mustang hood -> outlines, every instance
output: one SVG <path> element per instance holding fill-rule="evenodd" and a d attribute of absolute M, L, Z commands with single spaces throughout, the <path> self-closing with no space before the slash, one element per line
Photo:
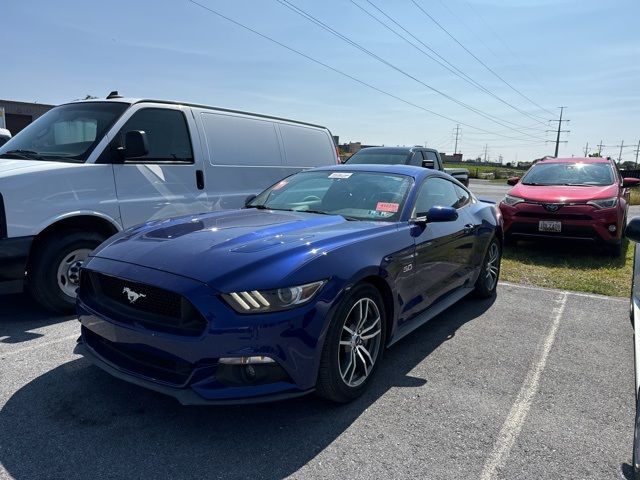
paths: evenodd
<path fill-rule="evenodd" d="M 617 196 L 618 190 L 618 185 L 596 186 L 566 186 L 562 185 L 556 186 L 545 186 L 527 185 L 519 183 L 511 189 L 508 194 L 531 201 L 549 203 L 583 203 L 595 199 L 611 198 Z"/>
<path fill-rule="evenodd" d="M 327 255 L 334 248 L 359 239 L 397 228 L 395 224 L 382 222 L 347 221 L 342 216 L 252 209 L 225 211 L 153 222 L 123 232 L 111 238 L 94 252 L 93 256 L 140 265 L 180 275 L 210 284 L 214 288 L 237 283 L 247 274 L 261 278 L 265 288 L 274 288 L 291 273 L 318 256 Z M 263 288 L 260 284 L 252 288 Z"/>

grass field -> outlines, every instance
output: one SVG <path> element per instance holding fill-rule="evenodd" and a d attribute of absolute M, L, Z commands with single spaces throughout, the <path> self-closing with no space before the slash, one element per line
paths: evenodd
<path fill-rule="evenodd" d="M 501 280 L 522 284 L 622 297 L 628 296 L 631 288 L 634 243 L 624 240 L 623 245 L 623 255 L 619 258 L 614 258 L 590 245 L 577 245 L 572 243 L 546 242 L 542 243 L 520 242 L 515 246 L 507 246 L 504 251 L 501 269 Z"/>
<path fill-rule="evenodd" d="M 514 168 L 501 167 L 486 165 L 475 165 L 464 162 L 460 163 L 461 162 L 448 162 L 444 164 L 444 168 L 464 168 L 468 170 L 470 174 L 470 178 L 477 178 L 479 173 L 494 173 L 496 176 L 500 173 L 509 173 L 507 172 L 516 173 L 521 175 L 527 170 L 518 170 Z"/>

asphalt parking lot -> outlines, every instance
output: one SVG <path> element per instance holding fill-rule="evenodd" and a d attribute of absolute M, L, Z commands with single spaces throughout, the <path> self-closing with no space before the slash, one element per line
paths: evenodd
<path fill-rule="evenodd" d="M 588 479 L 626 478 L 629 474 L 634 415 L 632 330 L 628 318 L 628 300 L 501 284 L 495 301 L 464 300 L 390 349 L 368 394 L 351 404 L 338 406 L 310 396 L 280 403 L 238 407 L 180 407 L 174 400 L 115 379 L 72 353 L 80 326 L 74 318 L 51 318 L 22 296 L 3 297 L 0 318 L 0 478 L 249 478 L 253 479 L 302 478 L 420 478 Z"/>

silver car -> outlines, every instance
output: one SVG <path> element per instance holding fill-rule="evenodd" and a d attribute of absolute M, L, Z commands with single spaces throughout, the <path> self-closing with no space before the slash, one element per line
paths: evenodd
<path fill-rule="evenodd" d="M 634 217 L 628 224 L 626 228 L 625 235 L 630 239 L 636 242 L 634 254 L 634 261 L 630 308 L 630 318 L 634 331 L 634 358 L 635 380 L 636 407 L 633 452 L 633 461 L 634 479 L 640 480 L 640 217 Z"/>

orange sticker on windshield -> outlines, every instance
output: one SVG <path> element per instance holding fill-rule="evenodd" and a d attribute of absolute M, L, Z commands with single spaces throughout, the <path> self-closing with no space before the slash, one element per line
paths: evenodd
<path fill-rule="evenodd" d="M 382 202 L 378 202 L 376 207 L 376 211 L 385 212 L 390 212 L 395 213 L 397 212 L 399 208 L 399 204 L 397 203 Z"/>

